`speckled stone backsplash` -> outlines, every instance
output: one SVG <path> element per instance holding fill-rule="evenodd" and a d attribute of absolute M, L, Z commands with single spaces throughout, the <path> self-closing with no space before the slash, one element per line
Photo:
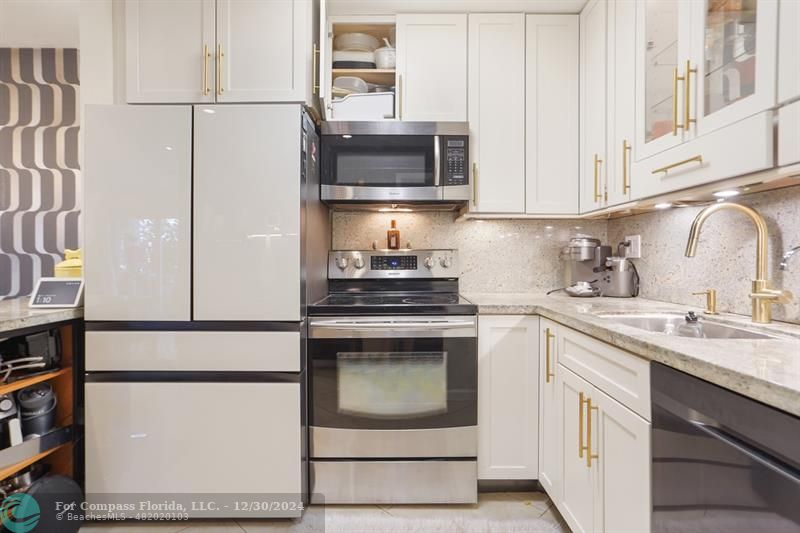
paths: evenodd
<path fill-rule="evenodd" d="M 612 242 L 619 242 L 626 235 L 640 234 L 642 238 L 642 258 L 636 261 L 642 278 L 641 297 L 681 304 L 704 305 L 704 296 L 693 296 L 689 293 L 712 288 L 718 290 L 718 310 L 746 315 L 751 314 L 750 284 L 755 274 L 756 231 L 751 221 L 739 213 L 724 211 L 713 214 L 703 226 L 695 258 L 685 258 L 684 253 L 691 223 L 701 208 L 687 208 L 672 209 L 609 221 L 608 234 Z M 796 295 L 792 304 L 773 306 L 773 319 L 800 324 L 800 256 L 794 257 L 787 271 L 778 270 L 780 259 L 785 251 L 800 244 L 800 186 L 746 196 L 732 200 L 754 208 L 767 220 L 769 231 L 769 275 L 774 287 L 790 290 Z"/>
<path fill-rule="evenodd" d="M 453 213 L 424 212 L 420 213 L 370 213 L 334 212 L 333 217 L 333 249 L 370 249 L 374 240 L 380 248 L 386 248 L 386 233 L 392 219 L 396 219 L 401 235 L 401 246 L 410 241 L 413 248 L 455 248 L 459 250 L 460 267 L 460 287 L 462 292 L 544 292 L 562 286 L 562 266 L 558 258 L 559 250 L 576 234 L 581 233 L 605 240 L 607 228 L 606 221 L 566 220 L 496 220 L 455 222 Z"/>

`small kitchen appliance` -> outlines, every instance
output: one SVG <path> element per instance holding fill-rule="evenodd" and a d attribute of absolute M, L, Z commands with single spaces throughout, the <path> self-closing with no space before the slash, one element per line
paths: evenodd
<path fill-rule="evenodd" d="M 322 123 L 321 199 L 330 205 L 379 204 L 417 205 L 422 204 L 457 207 L 470 199 L 469 146 L 469 128 L 466 122 L 365 121 L 361 122 L 331 121 Z"/>
<path fill-rule="evenodd" d="M 635 266 L 629 258 L 611 256 L 611 246 L 601 244 L 601 240 L 585 236 L 571 238 L 568 244 L 561 250 L 560 257 L 564 263 L 564 272 L 565 292 L 571 296 L 582 297 L 602 296 L 613 297 L 633 297 L 638 295 L 639 277 Z"/>
<path fill-rule="evenodd" d="M 322 503 L 471 503 L 477 502 L 477 308 L 458 294 L 458 259 L 456 250 L 330 251 L 328 264 L 329 296 L 309 307 L 309 328 L 311 501 Z"/>

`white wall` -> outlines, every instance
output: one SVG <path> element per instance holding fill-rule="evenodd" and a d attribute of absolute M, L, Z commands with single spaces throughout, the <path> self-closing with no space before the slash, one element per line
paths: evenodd
<path fill-rule="evenodd" d="M 80 39 L 80 0 L 0 0 L 0 47 L 31 48 L 78 48 Z"/>

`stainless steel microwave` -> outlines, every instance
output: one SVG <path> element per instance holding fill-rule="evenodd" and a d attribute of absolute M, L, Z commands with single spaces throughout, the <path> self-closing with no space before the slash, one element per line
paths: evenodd
<path fill-rule="evenodd" d="M 321 153 L 321 199 L 330 204 L 344 203 L 393 204 L 459 204 L 470 200 L 470 179 L 468 122 L 426 122 L 378 121 L 372 122 L 324 122 L 322 126 Z"/>

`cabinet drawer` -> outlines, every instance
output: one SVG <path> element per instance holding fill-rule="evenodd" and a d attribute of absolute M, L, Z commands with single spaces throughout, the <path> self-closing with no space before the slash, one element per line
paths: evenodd
<path fill-rule="evenodd" d="M 302 476 L 301 390 L 298 383 L 161 383 L 86 383 L 86 392 L 86 474 L 87 501 L 95 503 L 116 494 L 124 498 L 142 498 L 149 494 L 191 493 L 196 494 L 268 494 L 297 502 L 301 500 Z M 263 510 L 251 516 L 274 516 L 279 513 Z"/>
<path fill-rule="evenodd" d="M 650 421 L 650 399 L 649 362 L 641 358 L 571 329 L 560 327 L 559 332 L 558 362 L 582 377 L 604 392 L 644 418 Z"/>
<path fill-rule="evenodd" d="M 774 165 L 773 140 L 773 111 L 767 111 L 721 128 L 635 163 L 633 169 L 632 198 L 645 198 L 668 192 L 713 182 L 770 168 Z M 656 170 L 681 163 L 664 173 Z M 692 160 L 698 156 L 702 157 L 702 162 Z"/>
<path fill-rule="evenodd" d="M 263 372 L 300 372 L 300 332 L 230 331 L 87 331 L 86 336 L 86 371 L 240 371 Z"/>
<path fill-rule="evenodd" d="M 783 166 L 800 162 L 800 100 L 778 110 L 778 166 Z"/>

